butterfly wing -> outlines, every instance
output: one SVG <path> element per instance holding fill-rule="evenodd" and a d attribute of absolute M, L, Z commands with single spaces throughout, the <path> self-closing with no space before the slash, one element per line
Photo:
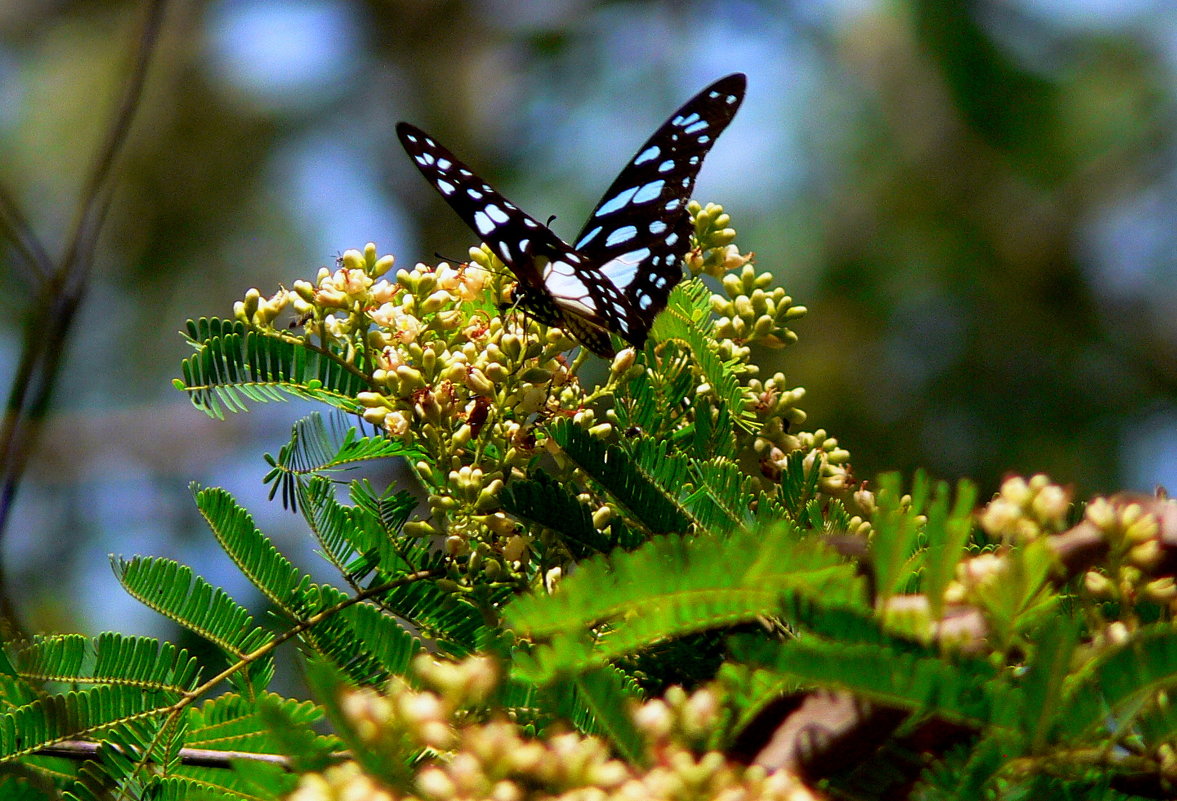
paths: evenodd
<path fill-rule="evenodd" d="M 626 302 L 612 305 L 618 319 L 608 327 L 639 348 L 643 345 L 656 315 L 665 307 L 671 290 L 682 277 L 681 261 L 688 248 L 691 226 L 686 206 L 704 157 L 734 116 L 744 96 L 747 78 L 738 72 L 716 81 L 684 104 L 645 143 L 604 194 L 572 246 L 598 268 L 620 292 Z"/>
<path fill-rule="evenodd" d="M 402 122 L 396 128 L 398 138 L 418 169 L 457 213 L 499 257 L 520 282 L 519 303 L 524 310 L 543 323 L 568 329 L 580 341 L 599 355 L 610 356 L 614 354 L 607 331 L 616 330 L 614 306 L 628 302 L 610 282 L 602 279 L 596 267 L 544 226 L 523 212 L 477 176 L 447 149 L 415 126 Z"/>
<path fill-rule="evenodd" d="M 541 257 L 551 260 L 569 250 L 568 246 L 546 227 L 526 214 L 477 176 L 447 149 L 421 130 L 402 121 L 396 127 L 398 138 L 418 169 L 469 227 L 476 232 L 523 284 L 535 288 L 543 287 L 543 279 L 535 262 Z"/>

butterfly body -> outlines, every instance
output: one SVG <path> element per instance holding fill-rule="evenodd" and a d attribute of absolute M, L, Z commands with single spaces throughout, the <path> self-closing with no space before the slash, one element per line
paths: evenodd
<path fill-rule="evenodd" d="M 448 150 L 418 128 L 402 122 L 397 125 L 398 138 L 422 174 L 515 275 L 517 305 L 543 324 L 561 327 L 598 355 L 613 356 L 612 332 L 639 348 L 644 345 L 655 316 L 665 307 L 671 290 L 681 278 L 681 261 L 689 246 L 691 227 L 686 205 L 703 159 L 722 130 L 729 124 L 743 98 L 746 81 L 742 74 L 732 74 L 712 84 L 682 106 L 648 140 L 610 186 L 571 246 L 525 213 L 479 178 Z"/>

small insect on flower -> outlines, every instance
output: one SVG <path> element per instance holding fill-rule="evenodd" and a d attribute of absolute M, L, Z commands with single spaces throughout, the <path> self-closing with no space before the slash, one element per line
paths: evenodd
<path fill-rule="evenodd" d="M 470 426 L 472 438 L 477 438 L 486 422 L 491 405 L 491 399 L 485 396 L 476 396 L 472 401 L 473 408 L 468 412 L 467 423 Z"/>

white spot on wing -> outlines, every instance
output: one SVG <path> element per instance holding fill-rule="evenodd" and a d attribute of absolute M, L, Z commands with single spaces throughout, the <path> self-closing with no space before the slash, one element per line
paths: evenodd
<path fill-rule="evenodd" d="M 637 230 L 635 226 L 624 226 L 613 231 L 607 237 L 605 244 L 608 247 L 623 243 L 632 239 L 636 236 Z"/>
<path fill-rule="evenodd" d="M 485 236 L 495 229 L 495 225 L 485 212 L 480 210 L 474 213 L 474 221 L 476 229 L 481 235 Z"/>
<path fill-rule="evenodd" d="M 596 226 L 586 234 L 576 243 L 574 247 L 579 250 L 585 245 L 599 234 L 602 230 L 602 226 Z"/>
<path fill-rule="evenodd" d="M 596 216 L 601 216 L 612 213 L 619 210 L 629 203 L 631 199 L 638 190 L 638 187 L 633 187 L 616 195 L 603 204 L 596 212 Z"/>
<path fill-rule="evenodd" d="M 684 130 L 685 133 L 691 134 L 705 130 L 710 126 L 706 121 L 700 121 L 688 126 Z"/>
<path fill-rule="evenodd" d="M 454 165 L 450 160 L 444 158 L 440 158 L 437 162 L 437 167 L 442 170 L 447 170 Z"/>
<path fill-rule="evenodd" d="M 652 145 L 644 150 L 634 158 L 633 164 L 638 165 L 658 157 L 661 151 L 659 147 L 655 145 Z"/>
<path fill-rule="evenodd" d="M 437 188 L 445 195 L 451 195 L 455 191 L 456 187 L 448 181 L 439 178 L 436 182 Z"/>
<path fill-rule="evenodd" d="M 649 228 L 650 233 L 656 235 L 660 234 L 668 228 L 667 224 L 660 220 L 656 220 L 650 223 Z"/>
<path fill-rule="evenodd" d="M 545 287 L 552 297 L 561 307 L 569 308 L 584 315 L 595 315 L 597 310 L 587 286 L 578 277 L 574 268 L 566 262 L 556 261 L 549 264 L 543 275 Z"/>
<path fill-rule="evenodd" d="M 602 266 L 601 271 L 618 287 L 623 289 L 631 284 L 635 277 L 637 269 L 645 259 L 649 257 L 652 252 L 647 248 L 642 248 L 613 259 Z"/>
<path fill-rule="evenodd" d="M 665 183 L 663 180 L 656 180 L 645 185 L 640 188 L 633 198 L 633 202 L 638 203 L 644 203 L 658 198 L 661 193 Z"/>
<path fill-rule="evenodd" d="M 485 209 L 487 214 L 491 219 L 500 224 L 505 223 L 509 220 L 508 215 L 496 205 L 492 204 L 488 204 Z"/>

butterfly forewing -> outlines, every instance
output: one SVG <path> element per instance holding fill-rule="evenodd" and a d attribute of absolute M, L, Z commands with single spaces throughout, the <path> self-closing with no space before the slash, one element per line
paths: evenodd
<path fill-rule="evenodd" d="M 573 244 L 577 251 L 597 265 L 616 286 L 622 288 L 634 319 L 626 321 L 629 332 L 619 331 L 627 340 L 641 345 L 655 316 L 665 307 L 669 294 L 681 277 L 681 259 L 689 247 L 691 227 L 686 207 L 704 158 L 734 116 L 742 100 L 746 86 L 744 74 L 732 74 L 712 84 L 683 105 L 647 141 L 609 187 Z"/>
<path fill-rule="evenodd" d="M 513 272 L 520 284 L 519 304 L 539 321 L 564 328 L 592 351 L 605 357 L 613 354 L 610 331 L 641 348 L 656 315 L 665 307 L 671 289 L 681 279 L 681 260 L 688 247 L 691 228 L 686 206 L 703 159 L 720 133 L 730 123 L 743 97 L 746 80 L 740 73 L 719 80 L 691 99 L 658 129 L 610 186 L 572 247 L 514 206 L 427 134 L 406 123 L 397 124 L 398 137 L 418 168 L 451 206 Z"/>
<path fill-rule="evenodd" d="M 519 280 L 530 286 L 542 287 L 542 277 L 534 267 L 534 258 L 541 255 L 550 259 L 567 250 L 567 246 L 546 227 L 523 212 L 478 177 L 447 149 L 421 130 L 402 121 L 395 129 L 404 148 L 422 173 L 458 214 L 514 273 Z"/>

